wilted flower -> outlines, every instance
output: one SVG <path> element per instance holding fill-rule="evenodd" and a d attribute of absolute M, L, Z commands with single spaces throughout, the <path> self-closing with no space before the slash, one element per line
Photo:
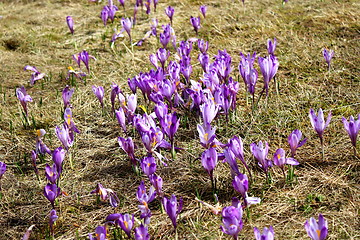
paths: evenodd
<path fill-rule="evenodd" d="M 318 223 L 312 216 L 308 222 L 308 220 L 306 221 L 304 226 L 306 231 L 307 231 L 308 236 L 313 240 L 324 240 L 326 237 L 328 233 L 328 226 L 327 219 L 326 221 L 322 215 L 323 214 L 319 214 L 318 221 Z"/>
<path fill-rule="evenodd" d="M 58 218 L 58 216 L 56 214 L 56 210 L 54 209 L 53 208 L 50 212 L 49 219 L 50 232 L 51 232 L 53 236 L 54 233 L 54 224 Z"/>
<path fill-rule="evenodd" d="M 264 227 L 262 235 L 259 229 L 255 227 L 254 226 L 254 231 L 255 239 L 258 240 L 273 240 L 274 238 L 274 231 L 272 226 L 268 227 L 270 228 Z"/>
<path fill-rule="evenodd" d="M 150 236 L 148 232 L 148 227 L 143 225 L 142 223 L 139 227 L 135 228 L 135 233 L 134 238 L 135 236 L 135 240 L 149 240 L 150 238 Z"/>
<path fill-rule="evenodd" d="M 174 8 L 170 6 L 168 6 L 165 10 L 166 15 L 169 17 L 171 24 L 172 26 L 172 22 L 174 13 Z"/>
<path fill-rule="evenodd" d="M 94 85 L 93 84 L 92 89 L 93 91 L 96 96 L 100 102 L 100 103 L 103 109 L 104 105 L 103 101 L 104 95 L 104 88 L 101 86 L 98 87 Z"/>
<path fill-rule="evenodd" d="M 74 22 L 71 16 L 67 16 L 66 19 L 67 24 L 69 29 L 72 35 L 73 33 L 74 35 Z"/>
<path fill-rule="evenodd" d="M 17 97 L 19 100 L 24 110 L 26 117 L 28 116 L 27 102 L 31 102 L 34 100 L 29 96 L 31 95 L 28 95 L 24 86 L 20 86 L 22 87 L 16 89 L 16 93 Z"/>
<path fill-rule="evenodd" d="M 178 215 L 181 211 L 182 210 L 183 202 L 182 197 L 178 202 L 175 195 L 172 195 L 170 199 L 169 199 L 165 197 L 163 199 L 163 205 L 164 207 L 166 212 L 171 220 L 174 227 L 176 229 L 177 226 L 176 221 Z"/>
<path fill-rule="evenodd" d="M 296 129 L 288 136 L 288 143 L 290 146 L 291 152 L 291 156 L 294 157 L 296 153 L 296 149 L 300 147 L 307 142 L 307 138 L 303 138 L 305 139 L 301 140 L 302 136 L 302 132 L 300 130 Z"/>
<path fill-rule="evenodd" d="M 332 50 L 328 50 L 325 48 L 324 47 L 323 54 L 324 58 L 328 65 L 328 69 L 330 72 L 331 65 L 331 61 L 334 55 L 334 51 Z"/>
<path fill-rule="evenodd" d="M 268 39 L 267 42 L 267 48 L 268 52 L 270 55 L 274 55 L 275 49 L 276 49 L 277 41 L 275 37 L 273 41 L 270 40 L 272 39 Z"/>
<path fill-rule="evenodd" d="M 320 139 L 322 146 L 323 144 L 323 134 L 325 129 L 329 124 L 332 116 L 331 111 L 329 113 L 326 122 L 324 121 L 324 117 L 322 109 L 321 108 L 318 110 L 318 114 L 316 117 L 315 111 L 312 109 L 310 109 L 309 115 L 311 123 L 312 126 L 317 133 Z"/>
<path fill-rule="evenodd" d="M 206 17 L 207 6 L 206 5 L 202 5 L 201 7 L 200 5 L 200 11 L 204 18 Z"/>
<path fill-rule="evenodd" d="M 61 191 L 59 187 L 55 184 L 48 183 L 44 188 L 44 195 L 50 202 L 53 208 L 54 208 L 54 203 L 56 198 L 60 195 Z"/>
<path fill-rule="evenodd" d="M 346 130 L 351 140 L 351 142 L 355 150 L 356 150 L 356 147 L 357 137 L 360 130 L 360 113 L 358 116 L 358 120 L 355 120 L 353 116 L 350 116 L 349 122 L 345 117 L 342 117 L 342 120 L 344 127 Z"/>
<path fill-rule="evenodd" d="M 44 73 L 40 73 L 36 68 L 37 67 L 33 66 L 26 65 L 24 68 L 24 70 L 28 70 L 33 71 L 33 72 L 30 79 L 30 85 L 34 85 L 35 81 L 39 80 L 43 78 L 44 78 L 45 74 Z"/>
<path fill-rule="evenodd" d="M 102 184 L 98 183 L 96 187 L 97 188 L 90 192 L 92 194 L 99 194 L 100 199 L 104 201 L 105 201 L 109 199 L 110 205 L 115 208 L 118 206 L 119 200 L 119 199 L 116 194 L 112 189 L 108 189 L 103 187 Z"/>
<path fill-rule="evenodd" d="M 196 32 L 196 35 L 198 35 L 198 31 L 200 27 L 200 17 L 192 17 L 191 15 L 190 20 L 190 21 L 193 27 L 195 32 Z"/>

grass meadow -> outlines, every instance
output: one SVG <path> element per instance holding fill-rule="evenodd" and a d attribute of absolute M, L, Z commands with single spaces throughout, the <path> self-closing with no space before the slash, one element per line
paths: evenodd
<path fill-rule="evenodd" d="M 152 18 L 158 18 L 158 34 L 163 31 L 161 26 L 170 23 L 164 11 L 169 5 L 174 7 L 173 27 L 178 43 L 195 37 L 209 41 L 208 56 L 212 57 L 224 49 L 231 55 L 233 71 L 229 75 L 241 85 L 236 98 L 236 109 L 231 111 L 228 119 L 220 114 L 212 121 L 218 141 L 225 143 L 235 135 L 243 138 L 245 159 L 252 173 L 248 195 L 261 198 L 261 203 L 249 207 L 243 218 L 244 224 L 238 239 L 254 239 L 253 229 L 273 226 L 276 239 L 309 239 L 304 228 L 305 221 L 321 213 L 328 222 L 328 239 L 360 239 L 360 156 L 355 154 L 341 119 L 360 114 L 360 80 L 359 76 L 360 36 L 360 2 L 355 0 L 290 0 L 284 4 L 279 0 L 246 1 L 234 0 L 192 0 L 170 1 L 160 0 L 155 13 L 153 7 L 149 15 L 139 8 L 136 25 L 131 29 L 133 42 L 140 40 L 150 28 Z M 54 129 L 63 123 L 62 91 L 67 84 L 75 89 L 71 100 L 73 119 L 80 132 L 70 150 L 73 167 L 69 164 L 69 153 L 65 159 L 60 184 L 63 193 L 54 204 L 58 217 L 54 227 L 54 239 L 88 239 L 88 233 L 94 233 L 96 227 L 103 224 L 110 213 L 130 213 L 136 216 L 135 226 L 140 221 L 136 191 L 142 180 L 148 188 L 150 184 L 147 175 L 134 173 L 125 151 L 120 150 L 117 138 L 126 136 L 111 111 L 110 95 L 112 82 L 118 84 L 124 95 L 132 93 L 126 80 L 154 68 L 148 58 L 162 46 L 157 37 L 151 36 L 140 46 L 130 46 L 128 35 L 117 39 L 112 48 L 110 42 L 115 28 L 121 29 L 120 18 L 133 16 L 135 0 L 126 0 L 124 9 L 115 1 L 119 8 L 112 23 L 103 24 L 99 14 L 107 1 L 97 3 L 84 0 L 1 0 L 0 6 L 0 161 L 7 163 L 7 170 L 1 180 L 0 219 L 1 239 L 20 239 L 31 225 L 36 224 L 29 239 L 51 239 L 48 222 L 51 205 L 44 196 L 43 189 L 47 182 L 44 171 L 46 163 L 51 163 L 51 155 L 38 162 L 39 180 L 34 172 L 30 152 L 35 149 L 36 129 L 45 129 L 47 133 L 42 141 L 52 150 L 61 146 Z M 200 144 L 197 126 L 201 122 L 199 114 L 185 106 L 176 109 L 181 122 L 175 137 L 175 145 L 179 148 L 173 161 L 169 150 L 162 150 L 161 154 L 168 158 L 167 166 L 158 163 L 156 173 L 164 179 L 163 190 L 167 198 L 173 194 L 184 201 L 183 209 L 177 219 L 178 226 L 176 233 L 167 214 L 161 210 L 159 198 L 150 203 L 152 214 L 149 230 L 152 239 L 232 239 L 220 230 L 221 216 L 213 214 L 207 206 L 199 202 L 196 198 L 212 205 L 216 205 L 210 179 L 199 160 L 204 149 Z M 300 129 L 308 140 L 297 152 L 295 158 L 300 164 L 294 168 L 294 181 L 285 181 L 281 170 L 275 166 L 270 169 L 272 180 L 269 184 L 250 151 L 250 144 L 261 140 L 269 143 L 271 160 L 276 148 L 283 148 L 289 153 L 287 137 L 295 129 Z M 275 54 L 279 62 L 275 87 L 274 80 L 270 80 L 269 97 L 259 97 L 264 84 L 256 59 L 255 67 L 259 73 L 255 94 L 258 108 L 252 109 L 251 97 L 246 93 L 244 83 L 239 73 L 240 51 L 245 54 L 256 52 L 258 56 L 268 56 L 266 42 L 274 37 L 278 40 Z M 214 171 L 218 201 L 221 207 L 230 206 L 232 197 L 241 195 L 234 190 L 228 164 L 219 161 Z M 309 109 L 323 108 L 325 117 L 332 111 L 332 119 L 324 134 L 324 159 L 319 139 L 309 120 Z M 85 82 L 75 78 L 67 79 L 68 66 L 79 69 L 72 56 L 84 50 L 98 60 L 90 60 L 90 71 Z M 117 192 L 120 204 L 115 209 L 106 201 L 98 201 L 92 192 L 98 183 Z M 34 102 L 28 102 L 29 122 L 25 123 L 20 103 L 16 96 L 16 88 L 24 86 Z M 204 74 L 197 57 L 199 50 L 194 42 L 191 55 L 193 70 L 190 78 L 197 82 Z M 147 155 L 136 129 L 128 124 L 128 133 L 136 143 L 135 156 L 140 159 Z M 138 89 L 136 113 L 152 112 L 156 104 L 144 100 Z M 197 37 L 190 22 L 190 16 L 200 16 L 200 5 L 207 5 L 206 19 L 201 15 L 201 26 Z M 23 70 L 26 65 L 34 66 L 47 75 L 32 86 L 29 81 L 32 72 Z M 103 111 L 91 85 L 103 86 L 105 90 Z M 322 54 L 324 47 L 335 51 L 329 72 Z M 74 35 L 70 33 L 65 20 L 66 16 L 74 18 Z M 170 60 L 178 62 L 179 56 L 169 43 Z M 109 226 L 109 239 L 115 239 Z M 239 160 L 240 171 L 246 173 Z"/>

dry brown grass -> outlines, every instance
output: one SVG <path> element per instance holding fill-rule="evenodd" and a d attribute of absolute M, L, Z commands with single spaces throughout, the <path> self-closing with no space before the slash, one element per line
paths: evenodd
<path fill-rule="evenodd" d="M 199 15 L 198 7 L 203 3 L 208 5 L 207 19 L 203 20 L 199 36 L 210 41 L 210 55 L 216 54 L 218 49 L 226 49 L 232 55 L 234 68 L 232 76 L 238 77 L 239 52 L 257 52 L 262 55 L 266 54 L 266 39 L 276 37 L 279 43 L 276 52 L 280 62 L 277 78 L 280 83 L 280 95 L 276 95 L 272 86 L 267 107 L 262 99 L 257 113 L 251 117 L 251 106 L 245 102 L 242 79 L 238 100 L 238 108 L 229 126 L 224 125 L 224 119 L 220 118 L 216 123 L 220 140 L 224 142 L 235 134 L 242 137 L 246 147 L 246 158 L 252 167 L 254 178 L 250 195 L 261 197 L 262 204 L 250 207 L 251 219 L 246 219 L 241 239 L 253 239 L 253 227 L 274 226 L 277 239 L 307 239 L 303 225 L 305 220 L 322 212 L 329 223 L 329 239 L 359 239 L 360 179 L 360 160 L 352 155 L 350 142 L 341 123 L 341 118 L 360 113 L 359 78 L 360 33 L 360 5 L 358 1 L 291 1 L 283 7 L 279 1 L 246 1 L 245 7 L 238 1 L 196 1 L 186 0 L 181 1 L 160 1 L 157 13 L 150 15 L 158 17 L 160 25 L 168 22 L 163 10 L 168 4 L 175 7 L 174 28 L 179 41 L 195 36 L 189 22 L 190 15 Z M 119 39 L 113 53 L 108 45 L 114 25 L 104 27 L 98 16 L 104 4 L 92 4 L 85 1 L 56 0 L 22 1 L 0 1 L 0 91 L 0 159 L 9 166 L 2 180 L 2 198 L 0 202 L 0 226 L 3 230 L 0 239 L 19 239 L 30 225 L 36 224 L 32 239 L 45 239 L 50 205 L 41 192 L 46 183 L 44 175 L 39 183 L 29 161 L 30 151 L 34 148 L 35 136 L 33 129 L 24 129 L 21 120 L 21 110 L 14 89 L 23 84 L 35 101 L 29 104 L 30 115 L 34 117 L 38 128 L 44 128 L 48 133 L 45 141 L 52 150 L 60 145 L 54 133 L 54 126 L 61 124 L 61 92 L 67 83 L 64 76 L 69 65 L 75 66 L 70 56 L 85 49 L 99 60 L 90 63 L 93 72 L 86 86 L 79 82 L 72 100 L 74 119 L 81 131 L 73 148 L 74 170 L 66 161 L 60 187 L 69 194 L 61 197 L 57 208 L 59 217 L 55 229 L 55 239 L 83 239 L 99 225 L 103 223 L 106 216 L 115 211 L 106 203 L 96 204 L 95 197 L 89 194 L 98 182 L 118 193 L 122 203 L 116 212 L 138 214 L 135 192 L 141 180 L 146 178 L 133 173 L 125 155 L 120 151 L 116 140 L 122 133 L 116 121 L 108 115 L 104 117 L 90 85 L 103 85 L 106 90 L 106 109 L 110 111 L 110 84 L 115 81 L 128 93 L 127 78 L 152 68 L 147 57 L 161 45 L 153 38 L 132 52 L 127 48 L 129 38 Z M 184 209 L 178 221 L 179 239 L 228 239 L 219 229 L 221 221 L 195 200 L 196 195 L 208 203 L 213 202 L 210 180 L 197 159 L 202 150 L 198 143 L 195 118 L 191 118 L 187 129 L 180 129 L 177 135 L 178 145 L 184 149 L 168 167 L 160 166 L 157 171 L 164 180 L 165 195 L 175 194 L 184 198 Z M 286 135 L 298 127 L 310 139 L 298 152 L 297 157 L 301 164 L 296 170 L 297 184 L 285 184 L 279 171 L 273 170 L 273 183 L 268 187 L 249 152 L 249 144 L 263 139 L 269 142 L 271 155 L 279 146 L 287 149 Z M 325 134 L 325 161 L 321 160 L 320 143 L 308 120 L 308 112 L 311 107 L 333 112 L 333 119 Z M 152 204 L 153 215 L 149 230 L 154 239 L 174 239 L 175 235 L 166 213 L 160 213 L 159 202 Z M 227 165 L 219 164 L 215 172 L 222 206 L 228 206 L 234 193 Z M 28 83 L 30 74 L 22 70 L 25 65 L 32 65 L 51 76 L 47 81 L 41 80 L 31 88 Z M 150 25 L 150 18 L 139 12 L 138 24 L 133 31 L 133 39 L 140 39 Z M 325 47 L 335 50 L 331 73 L 327 72 L 321 51 Z M 75 24 L 75 36 L 69 35 L 65 20 L 66 15 L 74 16 Z M 200 75 L 199 66 L 195 66 L 194 76 Z M 126 15 L 132 14 L 132 9 L 127 5 Z M 144 151 L 140 147 L 136 155 L 140 157 Z M 123 14 L 122 9 L 117 15 L 117 23 Z M 40 173 L 44 171 L 44 163 L 39 165 Z M 262 86 L 260 76 L 257 94 Z"/>

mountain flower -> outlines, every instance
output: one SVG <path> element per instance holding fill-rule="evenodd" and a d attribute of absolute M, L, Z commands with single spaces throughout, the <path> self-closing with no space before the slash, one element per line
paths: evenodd
<path fill-rule="evenodd" d="M 325 47 L 323 51 L 323 56 L 328 65 L 328 69 L 330 72 L 331 65 L 331 61 L 334 55 L 334 51 L 332 50 L 327 50 Z"/>
<path fill-rule="evenodd" d="M 296 153 L 296 149 L 300 147 L 306 143 L 307 139 L 308 138 L 303 138 L 305 139 L 301 140 L 302 136 L 302 132 L 300 130 L 296 129 L 288 136 L 288 143 L 290 146 L 291 152 L 291 156 L 294 157 Z"/>
<path fill-rule="evenodd" d="M 33 100 L 27 93 L 25 88 L 23 87 L 25 86 L 21 86 L 21 87 L 16 89 L 16 93 L 17 97 L 19 100 L 24 110 L 24 111 L 27 118 L 28 114 L 27 102 L 32 102 Z"/>
<path fill-rule="evenodd" d="M 67 16 L 66 19 L 67 24 L 69 29 L 72 35 L 73 33 L 74 35 L 74 22 L 72 17 L 71 16 Z"/>
<path fill-rule="evenodd" d="M 306 221 L 304 226 L 307 233 L 309 237 L 313 240 L 324 240 L 326 237 L 328 233 L 328 225 L 327 220 L 321 215 L 323 214 L 319 214 L 318 221 L 316 221 L 312 216 L 308 222 L 308 220 Z"/>
<path fill-rule="evenodd" d="M 274 240 L 274 231 L 272 226 L 268 227 L 270 228 L 264 227 L 263 232 L 262 234 L 259 229 L 255 227 L 254 226 L 254 231 L 255 239 L 258 240 Z"/>
<path fill-rule="evenodd" d="M 342 117 L 342 120 L 344 127 L 348 134 L 351 140 L 351 142 L 354 148 L 355 154 L 356 156 L 356 147 L 357 137 L 360 130 L 360 113 L 357 120 L 355 120 L 353 116 L 350 116 L 349 122 L 345 117 Z"/>

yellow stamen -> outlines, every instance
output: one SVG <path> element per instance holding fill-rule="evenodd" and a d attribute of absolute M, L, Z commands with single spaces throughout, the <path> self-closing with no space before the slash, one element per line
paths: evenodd
<path fill-rule="evenodd" d="M 321 231 L 320 230 L 316 230 L 318 237 L 320 238 Z"/>
<path fill-rule="evenodd" d="M 71 117 L 68 113 L 67 118 L 67 123 L 70 127 Z"/>
<path fill-rule="evenodd" d="M 69 65 L 68 70 L 73 71 L 75 70 L 70 66 Z"/>
<path fill-rule="evenodd" d="M 204 137 L 205 141 L 208 141 L 208 135 L 210 134 L 206 133 L 205 132 Z"/>
<path fill-rule="evenodd" d="M 36 129 L 36 134 L 39 138 L 41 136 L 41 132 L 39 128 L 37 131 Z"/>
<path fill-rule="evenodd" d="M 124 221 L 125 228 L 128 229 L 128 222 L 126 221 Z"/>
<path fill-rule="evenodd" d="M 277 158 L 280 159 L 281 157 L 281 155 L 279 154 L 277 154 Z"/>

